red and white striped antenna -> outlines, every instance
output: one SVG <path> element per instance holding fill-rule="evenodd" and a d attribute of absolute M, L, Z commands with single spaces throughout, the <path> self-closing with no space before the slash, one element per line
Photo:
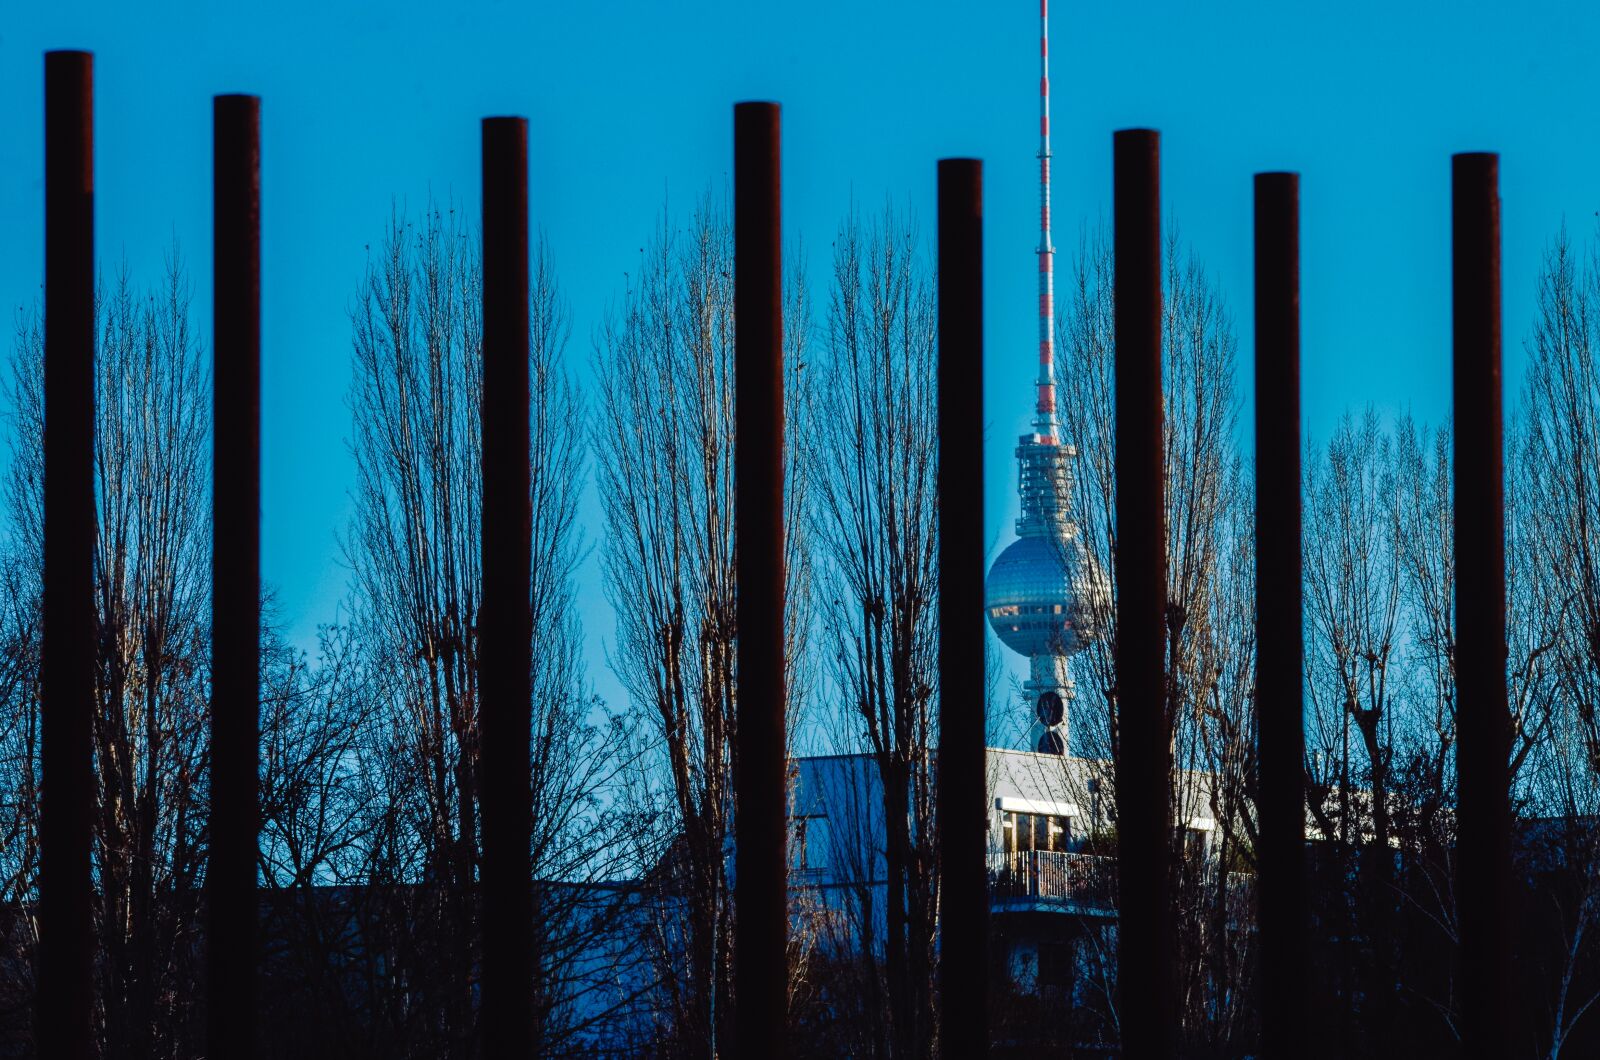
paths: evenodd
<path fill-rule="evenodd" d="M 1038 156 L 1040 164 L 1041 230 L 1038 250 L 1039 278 L 1039 342 L 1035 431 L 1052 442 L 1056 440 L 1057 428 L 1055 399 L 1054 364 L 1053 247 L 1051 240 L 1050 211 L 1049 68 L 1048 53 L 1048 0 L 1041 0 L 1040 148 Z"/>

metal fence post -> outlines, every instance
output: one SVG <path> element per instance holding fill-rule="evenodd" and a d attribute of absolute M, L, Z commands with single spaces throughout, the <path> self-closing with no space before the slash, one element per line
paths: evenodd
<path fill-rule="evenodd" d="M 255 1055 L 258 933 L 257 866 L 260 819 L 258 790 L 260 673 L 260 345 L 259 98 L 246 95 L 221 95 L 214 98 L 214 331 L 211 843 L 207 872 L 207 925 L 208 1039 L 211 1056 Z"/>
<path fill-rule="evenodd" d="M 1500 209 L 1497 154 L 1471 153 L 1453 156 L 1454 509 L 1455 513 L 1458 741 L 1458 835 L 1455 865 L 1463 979 L 1461 999 L 1463 1049 L 1468 1057 L 1503 1057 L 1511 1054 L 1510 1024 L 1514 998 L 1511 973 L 1511 832 L 1509 778 L 1510 725 L 1506 683 L 1507 665 L 1501 343 Z"/>
<path fill-rule="evenodd" d="M 1133 1058 L 1170 1056 L 1175 1046 L 1176 1012 L 1172 955 L 1170 762 L 1171 721 L 1166 700 L 1166 545 L 1164 504 L 1161 245 L 1158 132 L 1135 128 L 1114 133 L 1114 304 L 1116 402 L 1116 646 L 1118 759 L 1116 763 L 1120 896 L 1118 989 L 1124 1053 Z"/>
<path fill-rule="evenodd" d="M 988 962 L 987 807 L 983 505 L 973 500 L 983 497 L 983 351 L 982 162 L 974 159 L 942 159 L 938 164 L 938 328 L 939 656 L 938 839 L 940 852 L 940 1038 L 945 1056 L 978 1057 L 988 1052 L 987 983 Z"/>
<path fill-rule="evenodd" d="M 787 1026 L 787 870 L 784 493 L 784 410 L 779 107 L 775 103 L 747 102 L 734 107 L 736 402 L 735 509 L 738 647 L 738 695 L 736 767 L 735 963 L 738 999 L 736 1026 L 739 1056 L 772 1058 L 784 1055 Z"/>
<path fill-rule="evenodd" d="M 542 957 L 536 950 L 531 853 L 531 666 L 532 662 L 530 462 L 528 124 L 520 117 L 492 117 L 482 122 L 483 237 L 482 602 L 479 625 L 480 663 L 479 717 L 482 850 L 482 1038 L 484 1056 L 529 1056 L 535 1048 L 534 989 Z"/>
<path fill-rule="evenodd" d="M 97 529 L 94 479 L 95 393 L 94 221 L 92 56 L 87 52 L 57 51 L 45 55 L 45 442 L 41 755 L 42 781 L 38 1003 L 35 1036 L 40 1056 L 83 1059 L 95 1055 L 91 860 L 92 820 L 96 784 L 91 765 L 97 628 L 94 570 Z"/>
<path fill-rule="evenodd" d="M 1294 173 L 1263 173 L 1255 175 L 1256 487 L 1257 702 L 1260 839 L 1259 923 L 1261 954 L 1261 1034 L 1264 1055 L 1274 1058 L 1300 1056 L 1306 1036 L 1306 923 L 1302 583 L 1302 493 L 1300 460 L 1299 177 Z"/>

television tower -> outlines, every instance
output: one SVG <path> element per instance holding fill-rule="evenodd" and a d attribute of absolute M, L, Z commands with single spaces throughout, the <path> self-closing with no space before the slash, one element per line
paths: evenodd
<path fill-rule="evenodd" d="M 1040 236 L 1038 248 L 1038 356 L 1035 409 L 1031 432 L 1020 437 L 1015 453 L 1018 461 L 1021 514 L 1015 525 L 1018 539 L 1002 552 L 991 569 L 986 588 L 986 611 L 992 628 L 1005 645 L 1029 659 L 1030 675 L 1023 688 L 1037 716 L 1035 750 L 1065 755 L 1068 745 L 1068 706 L 1074 691 L 1068 668 L 1068 657 L 1082 649 L 1086 638 L 1084 596 L 1091 565 L 1068 513 L 1075 448 L 1061 440 L 1056 413 L 1054 362 L 1053 249 L 1050 220 L 1050 184 L 1048 0 L 1041 0 L 1040 91 Z"/>

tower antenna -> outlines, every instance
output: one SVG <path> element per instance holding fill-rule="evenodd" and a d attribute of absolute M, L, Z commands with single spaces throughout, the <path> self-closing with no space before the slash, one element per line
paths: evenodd
<path fill-rule="evenodd" d="M 1053 246 L 1051 239 L 1050 211 L 1051 207 L 1050 184 L 1051 173 L 1048 30 L 1048 0 L 1041 0 L 1040 148 L 1038 156 L 1040 164 L 1040 242 L 1037 250 L 1039 270 L 1039 335 L 1036 414 L 1034 424 L 1036 433 L 1053 442 L 1057 440 L 1054 370 Z"/>

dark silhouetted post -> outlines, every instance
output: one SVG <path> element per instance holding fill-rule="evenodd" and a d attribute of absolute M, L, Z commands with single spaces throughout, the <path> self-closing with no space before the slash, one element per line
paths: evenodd
<path fill-rule="evenodd" d="M 939 626 L 940 736 L 938 754 L 938 839 L 940 852 L 940 1038 L 945 1056 L 978 1057 L 987 1054 L 988 891 L 987 886 L 984 565 L 983 506 L 973 500 L 983 496 L 983 359 L 982 162 L 974 159 L 945 159 L 938 162 L 938 230 Z"/>
<path fill-rule="evenodd" d="M 784 492 L 784 400 L 781 256 L 779 105 L 751 102 L 734 107 L 736 396 L 735 510 L 738 648 L 738 694 L 736 760 L 735 970 L 737 977 L 737 1056 L 769 1059 L 783 1055 L 787 1026 L 787 869 Z"/>
<path fill-rule="evenodd" d="M 542 957 L 534 950 L 531 844 L 531 568 L 528 183 L 526 119 L 499 117 L 483 120 L 483 353 L 481 542 L 483 583 L 479 628 L 482 855 L 482 1037 L 484 1056 L 530 1056 L 535 1052 L 534 975 Z"/>
<path fill-rule="evenodd" d="M 1309 1029 L 1306 1023 L 1306 924 L 1302 584 L 1299 278 L 1299 177 L 1293 173 L 1262 173 L 1255 176 L 1256 486 L 1257 684 L 1260 851 L 1259 921 L 1261 953 L 1262 1052 L 1272 1058 L 1301 1056 Z"/>
<path fill-rule="evenodd" d="M 211 829 L 207 879 L 208 1040 L 212 1056 L 250 1056 L 256 1051 L 257 917 L 257 863 L 260 817 L 258 796 L 260 671 L 260 333 L 259 98 L 225 94 L 214 99 L 214 343 Z"/>
<path fill-rule="evenodd" d="M 1462 970 L 1462 1048 L 1468 1057 L 1511 1056 L 1510 1013 L 1512 1007 L 1509 767 L 1510 733 L 1506 683 L 1506 623 L 1501 348 L 1500 210 L 1497 154 L 1473 153 L 1453 157 L 1453 268 L 1455 524 L 1458 715 L 1458 828 L 1456 875 Z"/>
<path fill-rule="evenodd" d="M 1114 134 L 1114 301 L 1116 412 L 1116 644 L 1118 758 L 1116 762 L 1120 907 L 1118 989 L 1124 1054 L 1130 1057 L 1171 1056 L 1175 1041 L 1175 985 L 1172 960 L 1170 763 L 1171 727 L 1165 676 L 1166 556 L 1164 514 L 1161 245 L 1158 132 L 1138 129 Z"/>
<path fill-rule="evenodd" d="M 45 201 L 46 219 L 45 286 L 45 464 L 42 680 L 42 788 L 37 1043 L 40 1056 L 76 1059 L 94 1056 L 91 898 L 91 818 L 95 788 L 91 742 L 97 626 L 94 595 L 96 512 L 94 478 L 95 375 L 92 55 L 81 52 L 52 52 L 45 55 Z"/>

